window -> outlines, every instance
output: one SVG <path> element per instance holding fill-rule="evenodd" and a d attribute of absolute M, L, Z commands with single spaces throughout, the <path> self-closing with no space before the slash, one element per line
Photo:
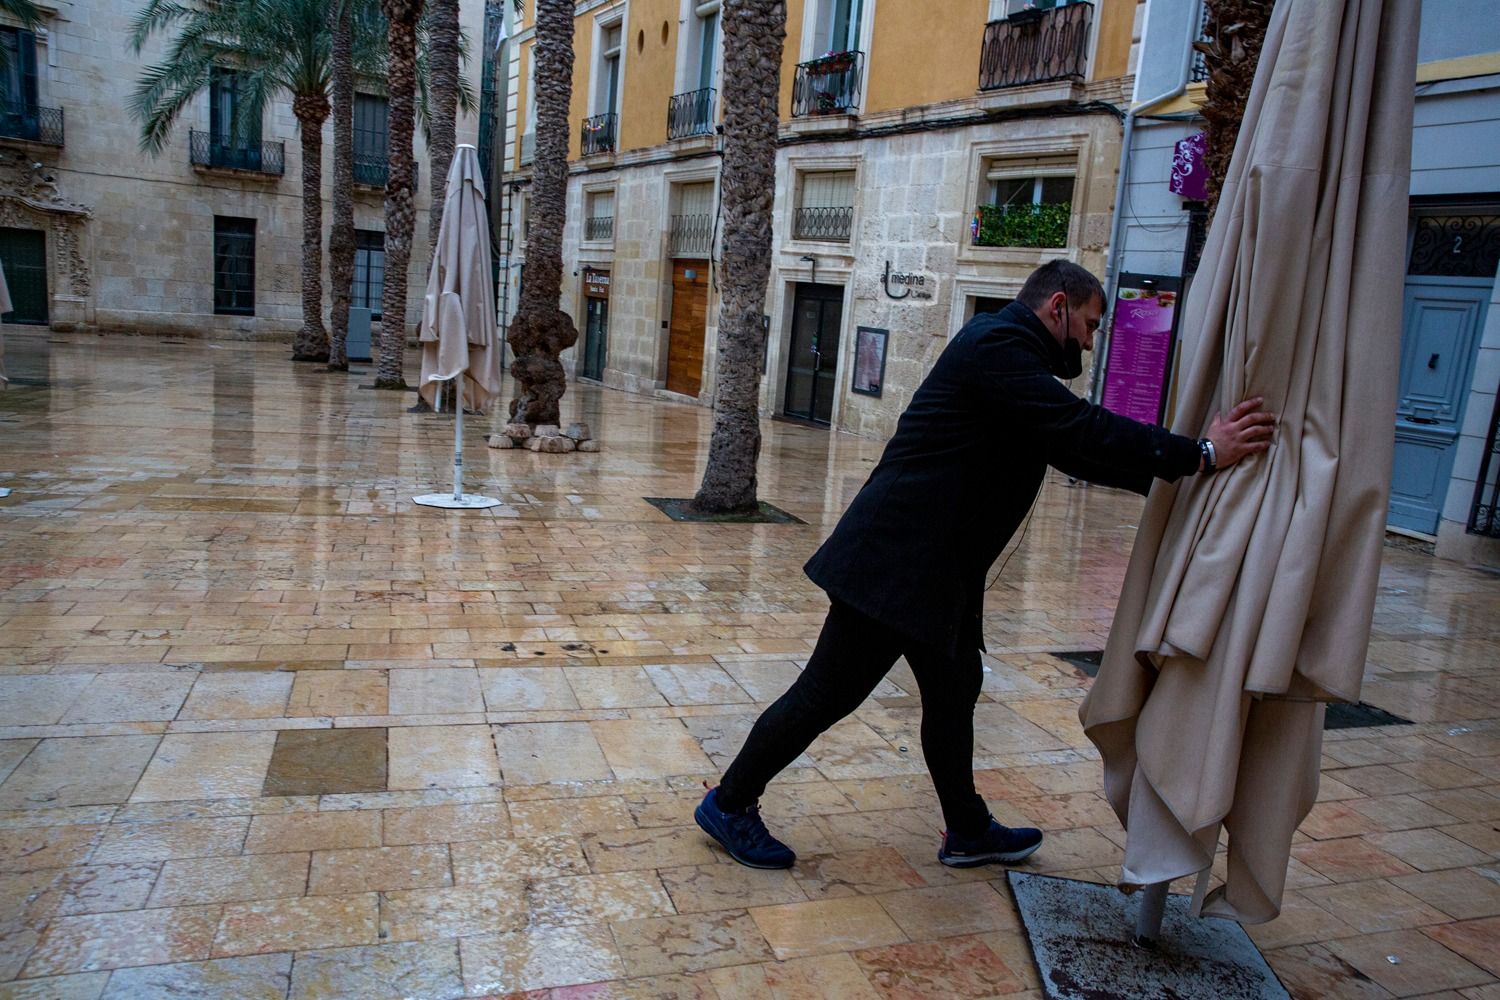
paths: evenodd
<path fill-rule="evenodd" d="M 672 216 L 669 235 L 669 253 L 675 257 L 707 257 L 711 255 L 714 233 L 714 183 L 708 181 L 684 184 L 679 187 L 677 212 Z"/>
<path fill-rule="evenodd" d="M 4 111 L 9 114 L 35 113 L 38 103 L 36 46 L 34 33 L 13 28 L 2 28 L 0 32 L 0 46 L 4 51 L 5 62 L 0 74 L 0 101 L 4 106 Z"/>
<path fill-rule="evenodd" d="M 991 21 L 1004 19 L 1025 10 L 1049 10 L 1065 6 L 1082 0 L 989 0 L 989 17 Z"/>
<path fill-rule="evenodd" d="M 1023 160 L 991 160 L 985 176 L 987 198 L 976 210 L 971 227 L 971 235 L 975 246 L 1003 247 L 1058 248 L 1066 246 L 1072 215 L 1075 161 L 1071 158 L 1034 158 Z"/>
<path fill-rule="evenodd" d="M 696 88 L 700 90 L 715 87 L 716 53 L 718 40 L 720 0 L 711 0 L 711 2 L 698 4 L 696 8 L 697 54 L 698 71 L 696 81 Z"/>
<path fill-rule="evenodd" d="M 850 238 L 852 224 L 855 172 L 851 170 L 812 171 L 802 173 L 794 222 L 794 238 L 799 239 L 847 242 Z"/>
<path fill-rule="evenodd" d="M 255 269 L 255 219 L 216 216 L 214 223 L 214 314 L 254 315 Z"/>
<path fill-rule="evenodd" d="M 240 74 L 230 69 L 216 67 L 211 71 L 210 88 L 210 132 L 214 146 L 230 149 L 243 150 L 252 145 L 259 145 L 261 138 L 260 122 L 256 120 L 237 121 L 237 117 L 241 116 Z"/>
<path fill-rule="evenodd" d="M 356 245 L 352 307 L 369 309 L 373 319 L 381 318 L 385 262 L 384 243 L 384 233 L 379 231 L 355 230 Z"/>
<path fill-rule="evenodd" d="M 43 113 L 38 107 L 38 84 L 35 33 L 4 27 L 0 32 L 0 47 L 3 51 L 4 65 L 0 69 L 0 135 L 27 140 L 47 140 L 47 130 L 42 121 Z"/>
<path fill-rule="evenodd" d="M 622 23 L 617 21 L 612 24 L 602 27 L 600 56 L 596 75 L 595 114 L 608 114 L 617 112 L 619 93 L 621 57 Z"/>
<path fill-rule="evenodd" d="M 519 165 L 526 166 L 533 162 L 535 154 L 536 106 L 535 45 L 525 49 L 527 68 L 525 111 L 523 122 L 524 131 L 520 138 Z"/>
<path fill-rule="evenodd" d="M 386 183 L 389 175 L 388 148 L 388 99 L 383 96 L 355 93 L 354 105 L 354 179 L 356 183 L 382 188 Z"/>
<path fill-rule="evenodd" d="M 612 239 L 614 234 L 614 205 L 615 199 L 613 190 L 602 190 L 588 193 L 584 239 L 590 241 L 607 241 Z"/>
<path fill-rule="evenodd" d="M 812 51 L 812 56 L 816 57 L 828 53 L 859 51 L 859 32 L 864 0 L 820 0 L 814 24 Z"/>

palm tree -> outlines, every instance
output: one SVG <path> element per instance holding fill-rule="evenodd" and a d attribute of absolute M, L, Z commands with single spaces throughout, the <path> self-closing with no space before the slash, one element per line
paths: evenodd
<path fill-rule="evenodd" d="M 389 169 L 385 195 L 385 270 L 382 294 L 382 327 L 376 389 L 406 389 L 403 373 L 406 336 L 407 281 L 415 216 L 413 197 L 413 147 L 416 82 L 416 34 L 424 0 L 380 0 L 388 26 Z"/>
<path fill-rule="evenodd" d="M 43 11 L 30 0 L 0 0 L 0 14 L 18 22 L 23 29 L 32 30 L 41 22 Z M 0 45 L 0 70 L 9 69 L 9 53 L 4 47 Z"/>
<path fill-rule="evenodd" d="M 334 0 L 330 6 L 334 153 L 333 222 L 329 243 L 329 267 L 332 290 L 331 338 L 328 367 L 330 371 L 348 371 L 347 344 L 349 314 L 351 306 L 355 250 L 353 203 L 353 93 L 354 89 L 353 26 L 355 0 Z"/>
<path fill-rule="evenodd" d="M 530 234 L 528 240 L 526 275 L 517 312 L 506 336 L 513 351 L 512 371 L 518 386 L 510 405 L 511 420 L 532 425 L 559 423 L 559 402 L 567 386 L 559 355 L 578 340 L 578 332 L 571 318 L 559 308 L 562 272 L 561 240 L 565 220 L 569 105 L 572 89 L 574 0 L 536 0 L 535 80 L 537 117 Z"/>
<path fill-rule="evenodd" d="M 721 272 L 722 299 L 717 344 L 715 416 L 707 466 L 693 506 L 702 512 L 743 512 L 757 510 L 756 468 L 761 442 L 758 411 L 760 368 L 765 334 L 762 321 L 771 257 L 771 233 L 778 124 L 778 98 L 786 13 L 785 0 L 727 0 L 723 7 L 724 100 L 723 210 L 725 217 Z"/>
<path fill-rule="evenodd" d="M 446 189 L 446 177 L 455 152 L 456 138 L 456 113 L 458 109 L 460 56 L 459 0 L 429 0 L 427 26 L 426 66 L 431 112 L 427 118 L 429 155 L 431 166 L 431 196 L 429 218 L 428 247 L 430 260 L 437 241 Z"/>
<path fill-rule="evenodd" d="M 145 69 L 128 103 L 132 114 L 141 125 L 141 148 L 154 155 L 162 152 L 180 115 L 209 84 L 216 68 L 236 69 L 238 101 L 232 126 L 234 136 L 254 134 L 268 104 L 277 94 L 289 93 L 299 128 L 302 157 L 303 233 L 302 286 L 303 322 L 294 342 L 294 360 L 328 360 L 329 342 L 322 320 L 321 243 L 321 170 L 322 128 L 330 109 L 327 92 L 331 71 L 331 41 L 324 0 L 221 0 L 198 7 L 187 7 L 171 0 L 149 0 L 132 21 L 130 44 L 138 55 L 153 34 L 176 29 L 163 61 Z M 368 61 L 372 50 L 365 44 L 362 48 Z"/>
<path fill-rule="evenodd" d="M 1250 91 L 1275 0 L 1207 0 L 1206 39 L 1193 46 L 1204 54 L 1207 75 L 1205 99 L 1201 111 L 1207 123 L 1205 161 L 1208 174 L 1208 207 L 1212 214 L 1228 169 Z"/>

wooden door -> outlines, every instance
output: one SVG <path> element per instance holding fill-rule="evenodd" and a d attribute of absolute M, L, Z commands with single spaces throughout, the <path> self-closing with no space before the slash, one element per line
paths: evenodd
<path fill-rule="evenodd" d="M 708 261 L 683 259 L 673 261 L 672 298 L 666 388 L 672 391 L 695 396 L 700 392 L 703 372 L 708 293 Z"/>

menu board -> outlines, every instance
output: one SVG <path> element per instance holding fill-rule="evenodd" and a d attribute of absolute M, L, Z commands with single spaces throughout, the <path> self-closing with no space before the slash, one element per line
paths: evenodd
<path fill-rule="evenodd" d="M 1178 305 L 1178 278 L 1125 274 L 1121 276 L 1114 306 L 1101 404 L 1110 411 L 1149 424 L 1161 423 L 1169 369 L 1173 352 L 1175 319 Z"/>

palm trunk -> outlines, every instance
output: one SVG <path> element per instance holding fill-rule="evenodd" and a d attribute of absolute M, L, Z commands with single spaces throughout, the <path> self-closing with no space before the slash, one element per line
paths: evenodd
<path fill-rule="evenodd" d="M 389 167 L 385 198 L 385 271 L 382 298 L 382 327 L 376 389 L 405 389 L 404 370 L 408 273 L 415 216 L 413 200 L 413 153 L 416 25 L 421 12 L 422 0 L 380 0 L 389 25 Z"/>
<path fill-rule="evenodd" d="M 293 361 L 327 362 L 329 358 L 329 337 L 322 318 L 322 215 L 321 186 L 322 128 L 329 115 L 329 101 L 324 93 L 296 95 L 293 102 L 293 112 L 299 123 L 302 160 L 302 213 L 303 247 L 301 275 L 303 323 L 294 341 Z"/>
<path fill-rule="evenodd" d="M 786 17 L 785 0 L 727 0 L 721 14 L 724 33 L 724 150 L 722 175 L 724 230 L 721 271 L 722 300 L 717 341 L 715 418 L 707 466 L 693 506 L 704 512 L 743 512 L 758 509 L 756 470 L 761 441 L 758 411 L 760 369 L 765 333 L 762 319 L 769 274 L 778 123 L 778 93 Z"/>
<path fill-rule="evenodd" d="M 1232 156 L 1275 0 L 1208 0 L 1207 41 L 1195 43 L 1195 47 L 1204 53 L 1207 72 L 1205 99 L 1201 112 L 1207 122 L 1205 160 L 1210 215 L 1215 208 Z"/>
<path fill-rule="evenodd" d="M 569 133 L 568 112 L 572 89 L 574 0 L 536 0 L 536 44 L 535 48 L 537 101 L 536 152 L 533 169 L 531 223 L 522 296 L 507 339 L 513 350 L 512 372 L 518 385 L 510 407 L 511 420 L 533 425 L 559 423 L 559 402 L 567 385 L 559 354 L 578 341 L 578 332 L 571 318 L 559 308 L 562 272 L 561 244 L 566 212 L 567 157 Z"/>
<path fill-rule="evenodd" d="M 429 127 L 432 195 L 428 229 L 429 261 L 433 257 L 440 227 L 446 192 L 446 178 L 455 152 L 459 75 L 459 0 L 430 0 L 432 16 L 428 37 L 428 67 L 431 96 L 431 113 Z"/>
<path fill-rule="evenodd" d="M 329 357 L 329 370 L 348 371 L 347 344 L 349 312 L 351 307 L 355 246 L 353 207 L 353 134 L 352 125 L 353 103 L 352 0 L 334 0 L 332 7 L 334 20 L 332 34 L 332 69 L 334 162 L 333 223 L 329 244 L 329 269 L 332 286 L 332 330 Z"/>

